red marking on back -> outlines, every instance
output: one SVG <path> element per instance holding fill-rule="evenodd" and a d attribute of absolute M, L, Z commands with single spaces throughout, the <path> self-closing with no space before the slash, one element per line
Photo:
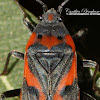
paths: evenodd
<path fill-rule="evenodd" d="M 53 100 L 63 100 L 63 99 L 58 91 L 57 91 L 53 97 Z"/>
<path fill-rule="evenodd" d="M 58 100 L 55 98 L 60 97 L 62 97 L 60 95 L 60 91 L 66 86 L 70 85 L 71 86 L 72 85 L 75 78 L 77 78 L 77 71 L 76 58 L 76 54 L 74 54 L 74 58 L 73 59 L 71 68 L 67 74 L 62 78 L 58 86 L 57 91 L 54 96 L 54 100 Z M 61 98 L 60 100 L 62 100 Z M 67 66 L 66 65 L 66 67 L 67 67 Z"/>
<path fill-rule="evenodd" d="M 22 100 L 22 91 L 20 91 L 20 100 Z"/>
<path fill-rule="evenodd" d="M 73 82 L 73 80 L 77 77 L 77 73 L 76 60 L 76 54 L 74 54 L 74 58 L 73 59 L 71 68 L 67 74 L 63 77 L 58 87 L 58 90 L 60 90 L 65 86 L 71 85 L 69 86 L 71 86 Z M 67 66 L 66 65 L 66 67 L 67 67 Z"/>
<path fill-rule="evenodd" d="M 63 42 L 63 40 L 60 40 L 58 39 L 54 36 L 43 36 L 41 40 L 40 38 L 40 44 L 47 47 L 49 49 L 53 46 L 57 45 Z"/>
<path fill-rule="evenodd" d="M 32 45 L 34 42 L 36 37 L 36 33 L 34 31 L 31 36 L 30 37 L 30 38 L 27 43 L 25 51 L 26 50 L 27 52 L 28 47 Z"/>
<path fill-rule="evenodd" d="M 41 86 L 41 85 L 38 80 L 36 76 L 33 74 L 32 73 L 29 68 L 28 63 L 27 56 L 25 54 L 25 63 L 24 72 L 24 76 L 27 82 L 27 85 L 30 86 L 34 87 L 39 90 L 39 100 L 45 100 L 46 99 L 45 94 L 44 94 L 42 89 Z"/>
<path fill-rule="evenodd" d="M 69 35 L 71 34 L 67 34 L 65 37 L 66 43 L 72 47 L 73 52 L 75 52 L 75 45 L 73 40 L 71 36 Z"/>
<path fill-rule="evenodd" d="M 78 95 L 79 99 L 77 100 L 80 100 L 80 92 L 79 90 Z"/>
<path fill-rule="evenodd" d="M 48 20 L 51 21 L 53 20 L 53 14 L 48 14 Z"/>

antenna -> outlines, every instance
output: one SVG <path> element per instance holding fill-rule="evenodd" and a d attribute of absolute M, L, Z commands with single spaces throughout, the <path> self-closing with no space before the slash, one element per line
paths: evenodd
<path fill-rule="evenodd" d="M 57 12 L 61 14 L 63 9 L 63 6 L 70 0 L 64 0 L 64 2 L 60 3 L 62 4 L 58 6 L 58 8 Z"/>
<path fill-rule="evenodd" d="M 48 9 L 46 4 L 45 4 L 40 0 L 36 0 L 37 2 L 41 4 L 44 12 L 46 12 Z"/>

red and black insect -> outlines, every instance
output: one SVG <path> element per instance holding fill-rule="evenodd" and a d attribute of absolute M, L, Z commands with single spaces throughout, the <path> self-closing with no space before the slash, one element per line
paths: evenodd
<path fill-rule="evenodd" d="M 15 0 L 21 9 L 24 14 L 24 23 L 29 29 L 32 33 L 32 34 L 26 46 L 25 53 L 25 55 L 22 53 L 15 51 L 10 52 L 8 56 L 4 70 L 1 75 L 6 74 L 10 56 L 12 55 L 18 58 L 23 59 L 25 63 L 24 68 L 23 85 L 21 89 L 22 90 L 18 89 L 5 92 L 1 95 L 1 99 L 0 100 L 2 100 L 7 97 L 9 97 L 16 96 L 20 94 L 20 100 L 95 100 L 93 97 L 84 93 L 80 93 L 80 90 L 78 85 L 77 70 L 77 56 L 75 48 L 75 45 L 72 38 L 69 33 L 67 29 L 63 23 L 60 15 L 62 11 L 63 6 L 69 1 L 67 0 L 66 0 L 59 6 L 57 11 L 53 8 L 52 8 L 48 10 L 46 5 L 40 0 L 35 0 L 38 2 L 42 5 L 44 13 L 43 13 L 41 22 L 35 26 L 34 25 L 31 21 L 30 22 L 29 16 L 20 5 L 17 0 Z M 77 33 L 76 36 L 74 34 L 73 38 L 77 38 Z M 85 61 L 85 66 L 86 64 L 90 61 Z"/>

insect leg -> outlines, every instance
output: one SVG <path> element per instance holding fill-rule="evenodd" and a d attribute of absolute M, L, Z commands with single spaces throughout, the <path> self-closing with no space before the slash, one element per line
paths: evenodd
<path fill-rule="evenodd" d="M 96 77 L 97 73 L 99 70 L 99 66 L 97 62 L 90 60 L 83 60 L 83 67 L 95 68 L 95 69 L 92 79 L 93 77 L 93 89 L 94 91 L 99 93 L 100 95 L 100 90 L 96 85 Z"/>
<path fill-rule="evenodd" d="M 16 51 L 13 51 L 9 52 L 9 53 L 7 57 L 5 65 L 3 70 L 1 74 L 0 72 L 0 75 L 4 75 L 7 74 L 7 71 L 10 58 L 12 56 L 16 57 L 16 58 L 24 60 L 24 53 L 23 53 Z"/>
<path fill-rule="evenodd" d="M 28 28 L 31 33 L 33 32 L 35 25 L 34 27 L 35 23 L 34 22 L 34 26 L 29 19 L 30 16 L 24 16 L 23 21 L 24 25 Z"/>
<path fill-rule="evenodd" d="M 97 100 L 95 98 L 88 94 L 84 92 L 80 92 L 81 97 L 80 100 Z"/>
<path fill-rule="evenodd" d="M 72 37 L 74 41 L 78 41 L 78 39 L 84 37 L 84 34 L 85 36 L 88 32 L 88 29 L 87 28 L 83 28 L 81 29 L 72 36 Z"/>
<path fill-rule="evenodd" d="M 16 89 L 12 90 L 6 91 L 5 92 L 1 94 L 0 99 L 0 100 L 4 100 L 5 98 L 18 96 L 20 95 L 20 90 L 22 89 Z"/>
<path fill-rule="evenodd" d="M 23 7 L 19 4 L 18 0 L 14 0 L 19 7 L 24 16 L 23 21 L 25 25 L 29 30 L 31 33 L 32 33 L 36 25 L 36 23 L 32 20 L 30 16 Z"/>

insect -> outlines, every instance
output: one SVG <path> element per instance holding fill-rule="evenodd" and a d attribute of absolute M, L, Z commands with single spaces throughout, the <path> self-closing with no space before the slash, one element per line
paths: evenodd
<path fill-rule="evenodd" d="M 1 97 L 0 99 L 3 100 L 4 98 L 18 96 L 20 93 L 20 100 L 81 100 L 89 100 L 94 100 L 96 99 L 89 95 L 85 93 L 81 93 L 78 85 L 77 72 L 77 57 L 75 47 L 73 40 L 64 24 L 63 23 L 61 18 L 61 14 L 63 6 L 69 1 L 67 0 L 63 1 L 59 7 L 58 5 L 58 9 L 57 11 L 53 8 L 52 8 L 48 10 L 46 5 L 40 0 L 36 0 L 37 2 L 41 4 L 43 8 L 43 12 L 44 12 L 41 18 L 41 22 L 35 26 L 34 26 L 33 22 L 29 19 L 29 16 L 20 5 L 18 1 L 16 0 L 15 0 L 20 8 L 24 15 L 24 23 L 28 28 L 31 32 L 32 34 L 26 46 L 25 52 L 25 56 L 23 53 L 15 51 L 11 51 L 8 56 L 7 59 L 5 67 L 2 73 L 0 74 L 2 75 L 6 74 L 9 61 L 11 55 L 12 55 L 20 59 L 24 59 L 25 64 L 24 68 L 23 85 L 21 89 L 22 90 L 18 89 L 9 91 L 2 93 Z M 97 64 L 91 61 L 87 60 L 85 61 L 84 62 L 84 66 L 91 64 L 91 63 L 96 65 L 94 66 L 97 66 Z M 74 40 L 82 31 L 73 36 Z"/>

